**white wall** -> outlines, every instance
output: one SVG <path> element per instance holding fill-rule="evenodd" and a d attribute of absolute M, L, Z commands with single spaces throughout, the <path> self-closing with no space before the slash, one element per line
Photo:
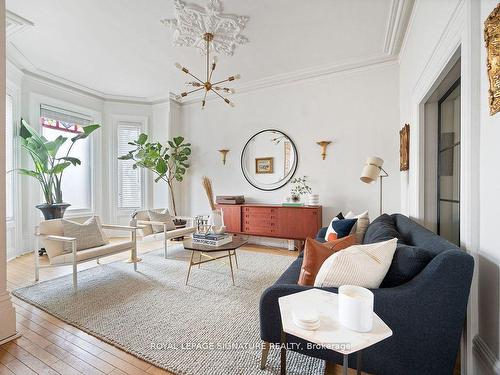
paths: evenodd
<path fill-rule="evenodd" d="M 84 113 L 91 113 L 96 121 L 102 125 L 101 129 L 92 135 L 94 145 L 93 154 L 94 185 L 93 212 L 101 216 L 104 221 L 122 224 L 128 224 L 130 212 L 118 212 L 117 208 L 116 159 L 116 125 L 118 120 L 133 120 L 142 122 L 145 130 L 154 139 L 165 141 L 169 134 L 168 130 L 170 118 L 170 103 L 160 103 L 155 105 L 104 100 L 71 88 L 40 78 L 24 74 L 8 62 L 7 76 L 9 89 L 19 92 L 19 101 L 15 110 L 19 111 L 18 115 L 23 117 L 36 126 L 39 116 L 37 104 L 39 100 L 48 100 L 53 103 L 81 108 Z M 29 250 L 33 245 L 33 228 L 41 218 L 40 213 L 34 206 L 39 203 L 41 199 L 40 190 L 36 182 L 31 178 L 19 176 L 19 213 L 16 225 L 12 232 L 16 237 L 17 250 L 8 253 L 9 258 L 17 256 Z M 154 186 L 150 176 L 146 174 L 145 203 L 146 207 L 152 207 L 156 204 L 167 205 L 165 198 L 168 192 L 164 186 Z M 30 160 L 25 156 L 20 159 L 21 165 L 27 166 Z"/>
<path fill-rule="evenodd" d="M 399 79 L 400 101 L 400 123 L 410 123 L 410 171 L 401 174 L 401 209 L 403 213 L 419 219 L 418 203 L 414 197 L 420 187 L 418 179 L 419 168 L 418 161 L 418 149 L 420 145 L 417 143 L 418 131 L 418 105 L 422 99 L 420 90 L 421 86 L 432 85 L 432 82 L 424 82 L 427 78 L 424 73 L 436 50 L 450 21 L 461 1 L 457 0 L 442 0 L 438 1 L 428 0 L 416 0 L 400 55 L 400 74 Z"/>
<path fill-rule="evenodd" d="M 479 281 L 479 335 L 486 343 L 496 358 L 500 358 L 500 346 L 499 342 L 500 332 L 500 301 L 499 297 L 500 285 L 500 244 L 498 236 L 498 204 L 500 197 L 500 171 L 497 166 L 499 155 L 498 139 L 500 139 L 500 112 L 493 116 L 489 116 L 488 99 L 488 92 L 489 84 L 486 69 L 486 48 L 481 48 L 481 70 L 480 89 L 481 93 L 480 120 L 481 133 L 480 138 L 480 224 Z M 498 4 L 497 0 L 482 0 L 481 5 L 481 24 Z M 482 39 L 482 35 L 477 35 L 478 38 Z"/>
<path fill-rule="evenodd" d="M 201 110 L 199 103 L 182 106 L 182 133 L 193 146 L 193 157 L 188 182 L 183 189 L 187 190 L 183 204 L 185 212 L 192 215 L 206 213 L 210 210 L 201 183 L 202 176 L 207 175 L 212 179 L 215 194 L 244 194 L 248 202 L 281 203 L 290 190 L 289 184 L 277 191 L 267 192 L 255 189 L 245 180 L 240 167 L 240 156 L 246 141 L 260 130 L 272 128 L 285 132 L 294 142 L 298 150 L 298 168 L 295 176 L 307 175 L 314 192 L 319 194 L 323 209 L 323 223 L 327 222 L 340 211 L 352 210 L 358 212 L 368 209 L 372 218 L 378 216 L 378 184 L 366 185 L 358 179 L 366 158 L 373 155 L 381 156 L 385 161 L 384 167 L 390 175 L 384 182 L 384 210 L 391 213 L 399 211 L 398 67 L 396 62 L 293 84 L 240 94 L 234 97 L 235 109 L 218 100 L 209 101 L 205 110 Z M 315 143 L 321 140 L 332 140 L 326 160 L 321 160 L 321 148 Z M 230 149 L 224 166 L 218 149 Z"/>
<path fill-rule="evenodd" d="M 403 212 L 422 220 L 425 214 L 418 197 L 423 197 L 423 170 L 419 164 L 426 130 L 418 127 L 424 124 L 422 106 L 427 99 L 426 95 L 434 90 L 445 70 L 459 53 L 461 58 L 462 114 L 461 118 L 462 134 L 461 226 L 462 244 L 475 258 L 476 266 L 470 297 L 465 339 L 467 352 L 461 354 L 467 361 L 467 374 L 489 374 L 500 370 L 497 360 L 500 355 L 500 325 L 499 320 L 500 302 L 500 251 L 498 243 L 498 198 L 500 191 L 500 173 L 495 166 L 498 161 L 498 139 L 500 135 L 500 114 L 490 118 L 488 113 L 486 65 L 483 35 L 483 22 L 497 4 L 497 0 L 418 0 L 415 5 L 408 30 L 400 57 L 400 119 L 411 123 L 413 128 L 410 158 L 410 173 L 401 175 L 401 204 Z"/>

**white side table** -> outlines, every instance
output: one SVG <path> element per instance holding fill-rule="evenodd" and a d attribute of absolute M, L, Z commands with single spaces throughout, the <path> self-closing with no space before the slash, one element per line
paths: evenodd
<path fill-rule="evenodd" d="M 343 374 L 347 375 L 349 354 L 357 353 L 357 375 L 361 374 L 361 353 L 362 349 L 369 347 L 391 336 L 392 331 L 380 318 L 377 314 L 373 313 L 373 327 L 372 331 L 364 333 L 353 331 L 341 325 L 338 319 L 338 294 L 318 289 L 312 289 L 278 298 L 282 324 L 281 341 L 281 375 L 286 375 L 286 333 L 290 334 L 327 349 L 335 351 L 343 355 Z M 301 329 L 293 321 L 293 310 L 299 308 L 310 308 L 315 310 L 320 318 L 320 327 L 313 331 Z"/>

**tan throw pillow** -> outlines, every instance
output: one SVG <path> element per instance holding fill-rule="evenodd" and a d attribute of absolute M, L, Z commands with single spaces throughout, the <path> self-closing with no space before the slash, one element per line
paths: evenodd
<path fill-rule="evenodd" d="M 322 243 L 310 238 L 307 238 L 305 244 L 303 261 L 299 278 L 298 284 L 304 286 L 313 286 L 316 276 L 324 261 L 336 252 L 356 244 L 356 239 L 355 235 L 350 235 L 333 241 Z"/>
<path fill-rule="evenodd" d="M 102 231 L 99 219 L 94 215 L 83 223 L 79 223 L 71 220 L 61 219 L 64 235 L 66 237 L 76 238 L 76 243 L 77 251 L 97 247 L 109 243 L 109 241 Z M 71 243 L 65 243 L 63 252 L 68 253 L 72 252 Z"/>
<path fill-rule="evenodd" d="M 366 211 L 358 215 L 354 215 L 352 212 L 348 212 L 345 216 L 346 219 L 358 219 L 356 223 L 351 231 L 351 234 L 355 233 L 357 238 L 357 242 L 361 244 L 363 243 L 364 236 L 367 229 L 370 223 L 370 221 L 368 211 Z"/>
<path fill-rule="evenodd" d="M 148 210 L 149 217 L 151 221 L 161 222 L 167 224 L 166 227 L 167 231 L 175 230 L 176 228 L 172 218 L 170 214 L 169 213 L 168 209 L 166 209 L 161 213 L 150 210 Z M 163 225 L 152 225 L 153 232 L 155 233 L 159 233 L 164 231 L 164 229 Z"/>
<path fill-rule="evenodd" d="M 342 285 L 355 285 L 370 288 L 378 288 L 382 282 L 390 267 L 397 243 L 397 237 L 387 241 L 372 244 L 362 245 L 355 245 L 331 255 L 322 265 L 316 277 L 314 284 L 315 287 L 339 287 Z"/>

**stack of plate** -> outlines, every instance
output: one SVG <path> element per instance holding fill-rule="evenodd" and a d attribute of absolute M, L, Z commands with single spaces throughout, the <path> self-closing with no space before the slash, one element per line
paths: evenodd
<path fill-rule="evenodd" d="M 292 314 L 295 325 L 302 329 L 307 330 L 315 330 L 319 328 L 320 324 L 320 319 L 318 313 L 313 310 L 307 309 L 296 309 Z"/>
<path fill-rule="evenodd" d="M 310 194 L 312 195 L 307 196 L 306 203 L 307 206 L 319 206 L 319 195 L 317 194 Z"/>

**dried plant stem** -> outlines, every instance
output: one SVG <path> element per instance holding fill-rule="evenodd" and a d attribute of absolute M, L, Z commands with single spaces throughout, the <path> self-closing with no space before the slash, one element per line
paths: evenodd
<path fill-rule="evenodd" d="M 209 178 L 205 176 L 203 177 L 202 178 L 202 184 L 205 190 L 212 212 L 213 211 L 216 209 L 215 203 L 214 202 L 212 184 L 210 178 Z"/>

